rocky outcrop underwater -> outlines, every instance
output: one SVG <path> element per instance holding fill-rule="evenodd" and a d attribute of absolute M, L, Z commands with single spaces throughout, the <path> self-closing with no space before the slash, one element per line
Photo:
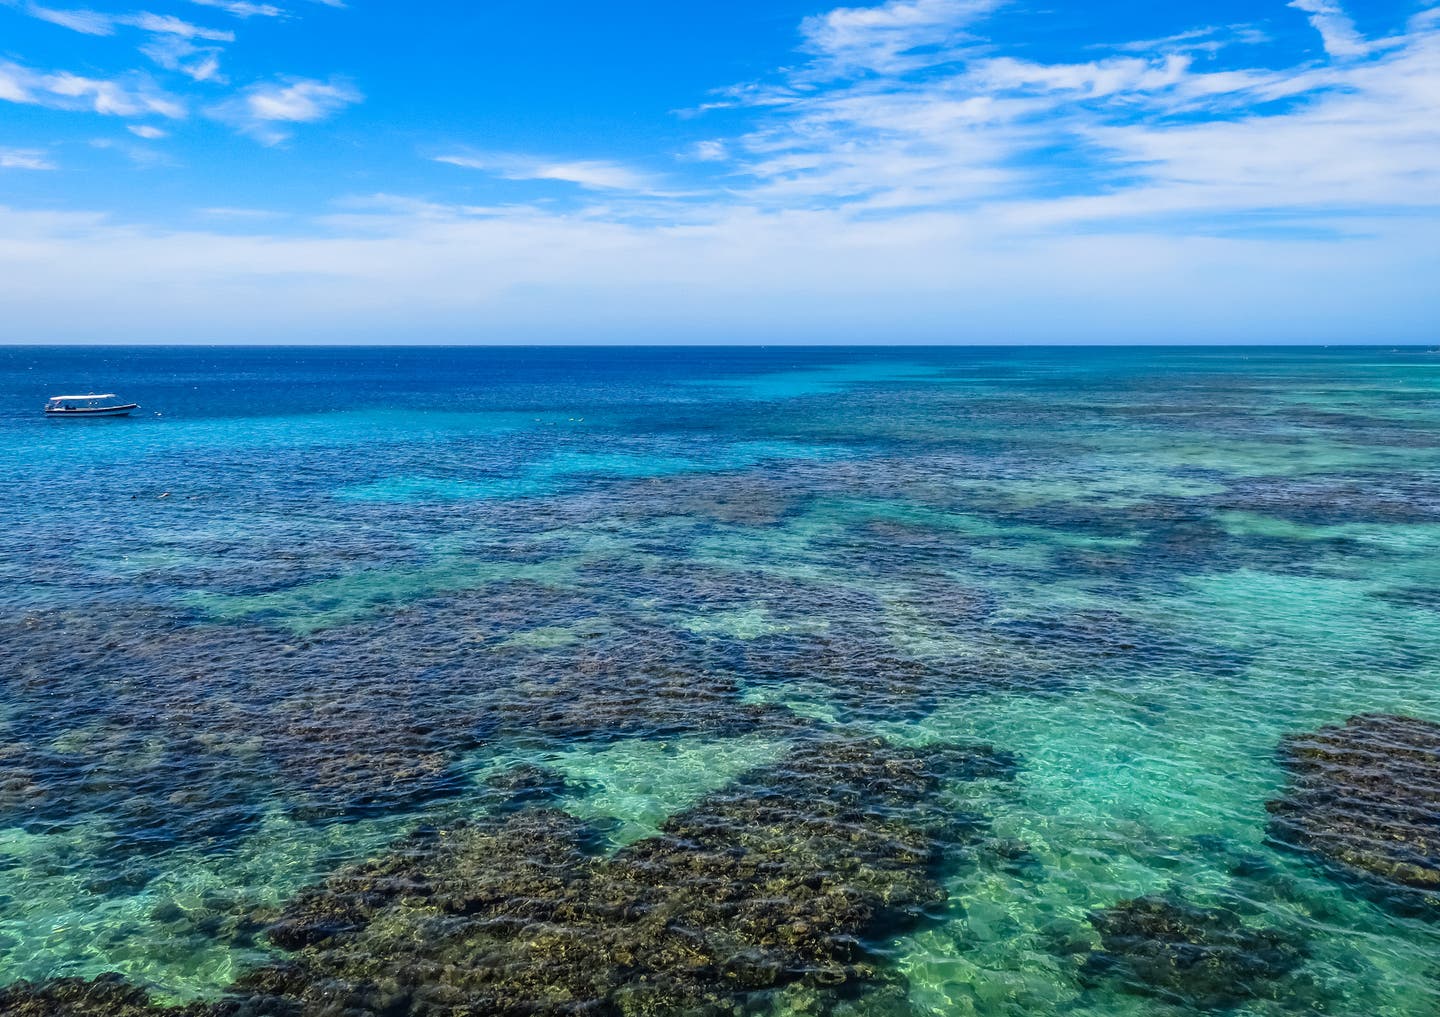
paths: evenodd
<path fill-rule="evenodd" d="M 660 834 L 606 855 L 585 823 L 557 810 L 535 806 L 411 834 L 381 858 L 343 869 L 271 917 L 269 937 L 285 956 L 242 977 L 224 1002 L 168 1009 L 113 978 L 0 988 L 0 1012 L 28 1017 L 164 1014 L 180 1017 L 567 1015 L 732 1014 L 771 990 L 806 985 L 834 1000 L 890 979 L 870 950 L 875 942 L 922 921 L 946 899 L 937 869 L 949 852 L 984 844 L 988 828 L 983 818 L 957 812 L 943 796 L 946 782 L 1012 776 L 1016 762 L 1006 754 L 982 747 L 899 748 L 879 740 L 832 737 L 804 739 L 778 764 L 758 769 L 667 821 Z"/>
<path fill-rule="evenodd" d="M 22 981 L 0 988 L 0 1012 L 9 1017 L 145 1017 L 163 1013 L 169 1017 L 229 1017 L 237 1012 L 231 1004 L 194 1004 L 183 1007 L 161 1007 L 144 989 L 128 984 L 118 975 L 107 975 L 94 979 L 62 978 L 40 983 Z"/>
<path fill-rule="evenodd" d="M 1127 992 L 1159 998 L 1173 1004 L 1209 1010 L 1232 1008 L 1254 998 L 1293 998 L 1298 987 L 1287 979 L 1307 957 L 1303 942 L 1276 929 L 1248 927 L 1233 911 L 1217 908 L 1205 908 L 1171 897 L 1158 895 L 1132 899 L 1091 915 L 1090 921 L 1100 935 L 1103 947 L 1089 955 L 1081 976 L 1091 985 L 1112 978 Z"/>
<path fill-rule="evenodd" d="M 1394 910 L 1440 919 L 1440 724 L 1405 716 L 1369 714 L 1353 717 L 1345 723 L 1286 738 L 1280 747 L 1280 761 L 1291 777 L 1283 796 L 1268 803 L 1274 837 L 1319 859 Z"/>

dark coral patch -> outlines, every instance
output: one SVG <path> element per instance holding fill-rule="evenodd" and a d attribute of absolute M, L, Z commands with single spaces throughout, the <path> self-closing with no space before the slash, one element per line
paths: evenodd
<path fill-rule="evenodd" d="M 547 767 L 531 764 L 521 764 L 492 775 L 484 781 L 484 788 L 505 797 L 507 807 L 513 808 L 517 806 L 558 801 L 574 789 L 563 773 Z"/>
<path fill-rule="evenodd" d="M 584 825 L 563 813 L 540 809 L 414 835 L 382 859 L 345 870 L 294 900 L 271 930 L 271 940 L 293 952 L 288 961 L 250 974 L 240 992 L 309 1013 L 356 1011 L 403 1014 L 642 1014 L 732 1007 L 755 993 L 797 983 L 819 988 L 860 987 L 881 977 L 866 942 L 917 920 L 945 898 L 934 869 L 946 849 L 982 835 L 974 823 L 956 822 L 939 799 L 943 780 L 1010 774 L 1014 760 L 987 750 L 948 748 L 914 752 L 873 740 L 831 740 L 806 743 L 777 765 L 754 773 L 668 821 L 661 834 L 606 858 L 586 850 Z"/>
<path fill-rule="evenodd" d="M 706 665 L 686 637 L 652 621 L 622 616 L 612 628 L 571 645 L 546 648 L 503 645 L 516 626 L 570 624 L 593 611 L 524 584 L 508 584 L 301 638 L 262 628 L 190 623 L 145 608 L 39 612 L 0 621 L 0 673 L 9 674 L 14 717 L 0 724 L 0 823 L 49 833 L 72 823 L 101 824 L 114 831 L 113 857 L 193 846 L 225 851 L 278 805 L 307 820 L 374 815 L 418 809 L 467 787 L 456 761 L 485 741 L 507 734 L 602 741 L 621 737 L 792 731 L 799 722 L 784 709 L 744 704 L 736 674 Z M 74 702 L 86 702 L 83 719 L 75 716 Z"/>
<path fill-rule="evenodd" d="M 273 753 L 274 779 L 295 812 L 310 818 L 382 814 L 457 793 L 464 782 L 453 766 L 455 755 L 480 744 L 475 716 L 456 709 L 450 724 L 411 690 L 374 689 L 357 702 L 339 702 L 319 696 L 300 696 L 271 707 L 274 729 L 265 746 Z"/>
<path fill-rule="evenodd" d="M 1344 725 L 1326 726 L 1314 732 L 1289 736 L 1280 745 L 1280 760 L 1291 776 L 1284 795 L 1268 803 L 1272 834 L 1281 841 L 1309 852 L 1379 892 L 1385 902 L 1399 909 L 1440 918 L 1440 724 L 1405 716 L 1369 714 L 1350 718 Z"/>
<path fill-rule="evenodd" d="M 236 1012 L 233 1003 L 208 1004 L 200 1003 L 170 1009 L 156 1004 L 145 990 L 127 983 L 118 975 L 111 974 L 92 979 L 62 978 L 40 983 L 21 981 L 0 988 L 0 1013 L 10 1017 L 147 1017 L 161 1013 L 174 1017 L 228 1017 Z"/>
<path fill-rule="evenodd" d="M 599 646 L 562 654 L 531 655 L 525 666 L 516 669 L 513 684 L 493 690 L 489 704 L 501 732 L 573 740 L 605 741 L 629 737 L 658 737 L 691 734 L 730 736 L 761 730 L 784 732 L 804 725 L 785 710 L 740 702 L 741 688 L 734 675 L 679 657 L 683 650 L 666 658 L 648 647 L 630 657 L 616 646 Z"/>
<path fill-rule="evenodd" d="M 1232 1007 L 1252 998 L 1273 996 L 1284 990 L 1274 984 L 1292 973 L 1305 960 L 1306 952 L 1301 942 L 1276 930 L 1250 927 L 1228 910 L 1204 908 L 1164 896 L 1150 896 L 1125 901 L 1111 908 L 1092 914 L 1090 919 L 1102 938 L 1102 949 L 1091 953 L 1083 970 L 1087 980 L 1115 979 L 1129 993 L 1158 997 L 1178 1005 L 1209 1009 Z"/>

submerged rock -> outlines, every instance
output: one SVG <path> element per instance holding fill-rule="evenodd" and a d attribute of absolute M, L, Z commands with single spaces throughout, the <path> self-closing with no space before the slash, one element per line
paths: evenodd
<path fill-rule="evenodd" d="M 194 736 L 182 733 L 160 738 L 145 730 L 111 722 L 72 730 L 41 744 L 0 744 L 0 826 L 13 825 L 44 834 L 62 829 L 83 830 L 104 838 L 104 854 L 95 860 L 96 880 L 106 882 L 138 857 L 153 856 L 183 842 L 205 851 L 223 851 L 258 825 L 262 811 L 248 774 L 230 758 L 203 745 Z"/>
<path fill-rule="evenodd" d="M 1292 973 L 1307 955 L 1302 943 L 1276 930 L 1249 927 L 1231 911 L 1200 907 L 1164 896 L 1150 896 L 1124 901 L 1089 918 L 1101 937 L 1102 949 L 1091 953 L 1083 971 L 1087 980 L 1116 979 L 1127 992 L 1161 998 L 1177 1005 L 1209 1009 L 1233 1006 L 1252 998 L 1274 995 L 1272 983 Z"/>
<path fill-rule="evenodd" d="M 238 988 L 246 994 L 306 1013 L 375 1012 L 411 1015 L 625 1013 L 729 1010 L 752 993 L 800 983 L 821 989 L 861 985 L 880 977 L 865 941 L 916 921 L 945 898 L 933 871 L 944 850 L 978 834 L 954 820 L 938 799 L 942 778 L 1009 773 L 1014 761 L 987 750 L 948 748 L 915 752 L 872 740 L 830 740 L 804 744 L 779 764 L 755 772 L 667 822 L 662 833 L 605 858 L 588 850 L 584 824 L 558 811 L 539 809 L 414 835 L 382 859 L 345 870 L 293 901 L 271 931 L 271 941 L 293 952 L 289 961 L 252 972 Z"/>
<path fill-rule="evenodd" d="M 504 796 L 506 800 L 505 807 L 511 808 L 542 802 L 555 802 L 574 789 L 563 773 L 549 767 L 526 763 L 493 774 L 484 780 L 484 787 L 488 790 Z"/>
<path fill-rule="evenodd" d="M 180 847 L 228 851 L 278 805 L 303 820 L 372 816 L 418 809 L 469 788 L 456 762 L 482 743 L 508 735 L 598 741 L 630 737 L 791 731 L 801 723 L 786 709 L 743 703 L 743 684 L 734 671 L 706 666 L 694 636 L 583 593 L 561 595 L 524 583 L 505 583 L 302 636 L 258 625 L 204 623 L 148 608 L 65 609 L 0 619 L 0 671 L 12 676 L 6 688 L 13 710 L 0 727 L 0 824 L 45 832 L 77 823 L 111 832 L 114 842 L 107 856 L 150 855 Z M 573 625 L 577 616 L 609 620 L 571 645 L 534 646 L 509 643 L 516 630 L 542 624 Z M 657 586 L 656 577 L 633 572 L 634 589 Z M 593 586 L 608 589 L 612 576 L 596 574 Z M 690 589 L 702 600 L 706 582 Z"/>
<path fill-rule="evenodd" d="M 574 659 L 563 681 L 549 676 L 495 692 L 494 708 L 504 732 L 575 741 L 605 741 L 637 737 L 676 737 L 695 733 L 725 738 L 758 731 L 780 732 L 800 726 L 802 722 L 782 709 L 740 702 L 740 686 L 731 676 L 660 663 L 637 666 L 618 656 L 607 658 Z"/>
<path fill-rule="evenodd" d="M 488 658 L 486 708 L 500 733 L 571 740 L 602 741 L 638 737 L 671 737 L 694 734 L 722 737 L 762 731 L 779 732 L 796 728 L 800 722 L 786 710 L 742 702 L 742 688 L 734 670 L 708 665 L 693 637 L 661 627 L 639 624 L 579 644 L 540 651 L 524 648 L 496 652 Z"/>
<path fill-rule="evenodd" d="M 1440 919 L 1440 724 L 1405 716 L 1370 714 L 1350 718 L 1345 724 L 1287 737 L 1280 746 L 1280 760 L 1291 778 L 1283 796 L 1268 803 L 1273 836 L 1321 859 L 1380 892 L 1386 904 Z"/>
<path fill-rule="evenodd" d="M 232 1003 L 208 1004 L 200 1003 L 179 1007 L 164 1007 L 155 1003 L 144 989 L 126 983 L 120 975 L 110 974 L 93 979 L 63 978 L 40 983 L 21 981 L 0 988 L 0 1013 L 10 1017 L 145 1017 L 164 1013 L 171 1017 L 229 1017 L 236 1012 Z"/>

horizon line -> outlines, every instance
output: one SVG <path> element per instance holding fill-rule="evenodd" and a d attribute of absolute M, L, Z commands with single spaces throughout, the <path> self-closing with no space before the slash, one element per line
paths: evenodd
<path fill-rule="evenodd" d="M 870 342 L 692 342 L 465 342 L 325 341 L 246 342 L 180 341 L 133 342 L 50 342 L 0 341 L 0 350 L 207 349 L 498 349 L 514 350 L 649 349 L 868 349 L 1008 349 L 1361 349 L 1440 350 L 1440 337 L 1430 342 L 1343 341 L 1313 342 L 1230 340 L 1170 342 L 916 342 L 894 343 Z"/>

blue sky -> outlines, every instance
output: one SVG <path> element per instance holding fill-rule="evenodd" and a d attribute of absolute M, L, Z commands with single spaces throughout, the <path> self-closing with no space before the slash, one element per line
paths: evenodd
<path fill-rule="evenodd" d="M 778 0 L 707 4 L 330 0 L 163 0 L 86 4 L 0 0 L 0 342 L 370 342 L 1440 342 L 1440 5 L 1430 0 L 1218 0 L 1145 5 L 1104 0 L 902 0 L 846 7 Z"/>

